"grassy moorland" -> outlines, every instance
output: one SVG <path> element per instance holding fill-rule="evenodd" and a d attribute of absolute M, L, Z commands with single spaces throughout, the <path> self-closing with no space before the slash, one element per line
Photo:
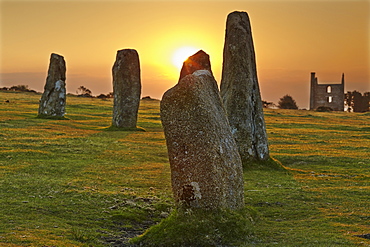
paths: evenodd
<path fill-rule="evenodd" d="M 141 102 L 138 125 L 146 130 L 134 132 L 111 131 L 107 129 L 111 122 L 112 100 L 67 97 L 67 120 L 36 119 L 39 95 L 31 93 L 0 92 L 0 246 L 126 246 L 127 240 L 141 234 L 144 230 L 169 216 L 174 208 L 170 184 L 170 172 L 163 132 L 159 116 L 159 101 L 146 100 Z M 357 236 L 370 234 L 370 114 L 336 112 L 324 113 L 296 110 L 267 110 L 265 114 L 271 154 L 285 166 L 288 171 L 280 171 L 263 168 L 250 168 L 245 170 L 245 196 L 246 206 L 258 212 L 258 219 L 254 224 L 253 233 L 243 246 L 370 246 L 370 240 Z"/>

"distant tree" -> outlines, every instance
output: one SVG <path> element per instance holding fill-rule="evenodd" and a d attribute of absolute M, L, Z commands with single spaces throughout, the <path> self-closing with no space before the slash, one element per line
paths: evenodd
<path fill-rule="evenodd" d="M 92 97 L 92 93 L 91 90 L 90 90 L 83 86 L 80 86 L 77 90 L 76 92 L 78 96 L 85 97 Z"/>
<path fill-rule="evenodd" d="M 9 88 L 5 88 L 7 87 L 2 88 L 2 90 L 17 91 L 24 92 L 31 92 L 36 93 L 36 91 L 35 90 L 31 90 L 28 85 L 18 85 L 16 86 L 12 86 Z"/>
<path fill-rule="evenodd" d="M 103 94 L 101 94 L 97 96 L 97 98 L 104 99 L 108 98 L 107 97 L 107 95 Z"/>
<path fill-rule="evenodd" d="M 281 98 L 280 99 L 278 103 L 278 107 L 281 109 L 298 109 L 298 107 L 295 100 L 289 95 L 286 95 Z"/>
<path fill-rule="evenodd" d="M 102 99 L 113 98 L 113 92 L 111 92 L 107 94 L 101 94 L 98 96 L 96 97 Z"/>
<path fill-rule="evenodd" d="M 14 91 L 21 91 L 25 92 L 29 91 L 29 89 L 28 85 L 19 85 L 15 86 L 11 86 L 9 89 L 9 90 Z"/>

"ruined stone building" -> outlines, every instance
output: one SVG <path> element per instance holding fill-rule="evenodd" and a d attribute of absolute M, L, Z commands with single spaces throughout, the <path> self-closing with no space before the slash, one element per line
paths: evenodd
<path fill-rule="evenodd" d="M 328 107 L 335 111 L 344 111 L 344 74 L 342 74 L 341 84 L 319 84 L 316 75 L 315 77 L 315 72 L 311 72 L 310 96 L 310 110 L 315 110 L 320 107 Z"/>

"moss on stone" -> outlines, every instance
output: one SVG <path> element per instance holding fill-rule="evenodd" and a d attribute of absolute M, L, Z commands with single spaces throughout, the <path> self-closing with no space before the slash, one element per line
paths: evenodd
<path fill-rule="evenodd" d="M 131 244 L 137 244 L 141 246 L 229 246 L 236 246 L 249 241 L 252 237 L 254 229 L 254 223 L 258 218 L 256 211 L 249 208 L 244 208 L 240 210 L 214 210 L 194 209 L 190 210 L 180 209 L 173 211 L 171 215 L 158 224 L 150 228 L 142 235 L 131 239 Z"/>

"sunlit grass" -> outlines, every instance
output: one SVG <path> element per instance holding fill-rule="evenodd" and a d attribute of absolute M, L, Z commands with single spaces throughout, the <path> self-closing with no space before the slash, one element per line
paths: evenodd
<path fill-rule="evenodd" d="M 110 131 L 112 107 L 112 101 L 68 96 L 66 112 L 68 120 L 36 119 L 40 95 L 29 93 L 0 92 L 0 246 L 107 246 L 111 243 L 121 244 L 139 234 L 171 213 L 174 207 L 170 183 L 170 171 L 164 137 L 159 114 L 159 101 L 142 99 L 139 112 L 138 126 L 146 131 Z M 271 154 L 286 167 L 286 171 L 252 168 L 244 170 L 246 207 L 255 209 L 259 216 L 251 234 L 244 246 L 335 246 L 368 246 L 370 241 L 356 236 L 369 233 L 370 210 L 369 206 L 370 170 L 369 152 L 370 148 L 370 113 L 361 113 L 296 111 L 266 109 L 265 114 Z"/>
<path fill-rule="evenodd" d="M 303 184 L 303 191 L 310 194 L 313 200 L 312 204 L 333 229 L 330 231 L 339 232 L 344 236 L 357 244 L 369 244 L 368 240 L 355 237 L 355 235 L 370 232 L 368 223 L 370 219 L 369 193 L 370 177 L 369 166 L 370 136 L 369 125 L 370 119 L 368 113 L 358 114 L 341 112 L 325 113 L 298 111 L 267 110 L 266 115 L 270 143 L 271 153 L 292 171 L 296 180 Z"/>

